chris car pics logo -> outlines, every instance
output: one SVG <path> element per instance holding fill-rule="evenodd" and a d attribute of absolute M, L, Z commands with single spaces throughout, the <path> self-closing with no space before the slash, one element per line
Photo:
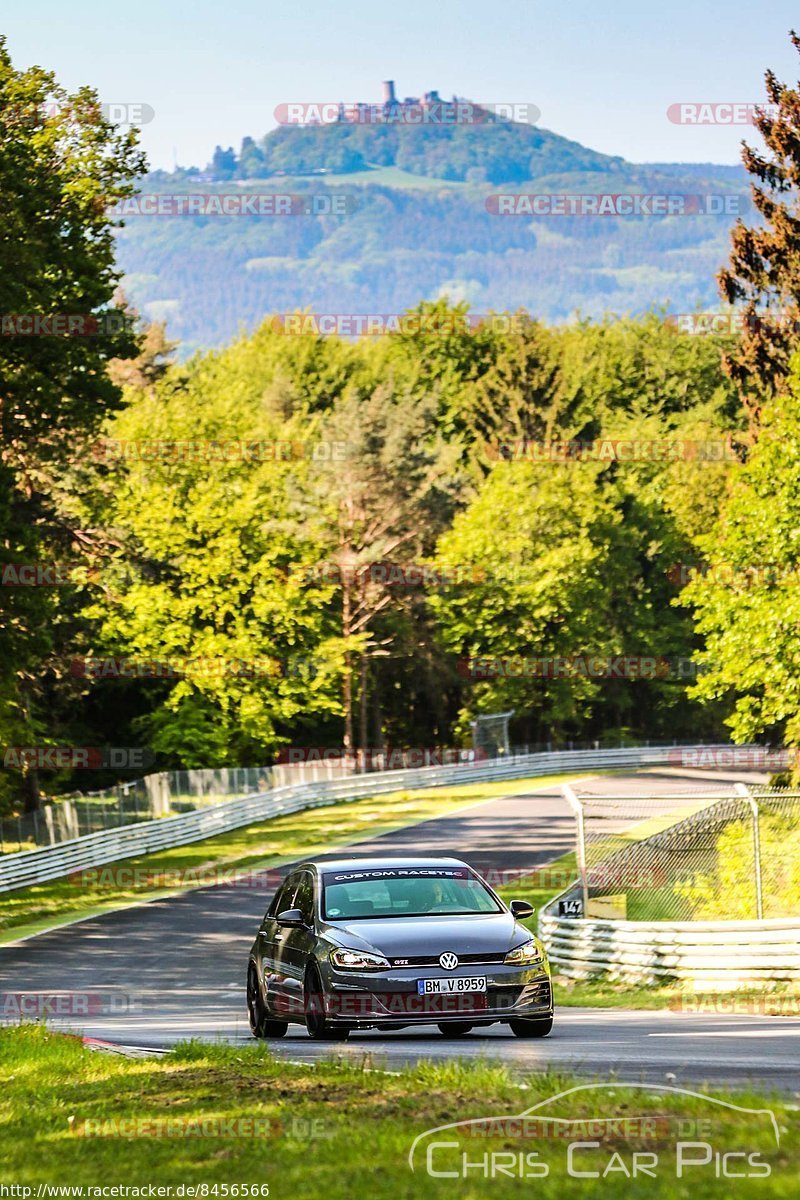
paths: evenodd
<path fill-rule="evenodd" d="M 509 1178 L 518 1179 L 569 1178 L 589 1181 L 640 1180 L 646 1189 L 648 1179 L 679 1179 L 702 1186 L 708 1179 L 761 1179 L 772 1175 L 780 1145 L 780 1129 L 774 1110 L 749 1108 L 705 1094 L 674 1086 L 616 1081 L 609 1084 L 590 1083 L 573 1087 L 544 1099 L 524 1111 L 451 1122 L 426 1130 L 415 1138 L 407 1155 L 410 1171 L 437 1179 L 454 1181 L 458 1188 L 469 1182 Z M 621 1095 L 626 1102 L 621 1116 Z"/>

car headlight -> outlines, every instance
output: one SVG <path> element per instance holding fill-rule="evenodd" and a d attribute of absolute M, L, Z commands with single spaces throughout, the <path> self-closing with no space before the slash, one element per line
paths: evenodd
<path fill-rule="evenodd" d="M 530 940 L 513 949 L 505 956 L 504 963 L 514 965 L 526 965 L 544 961 L 544 953 L 542 947 L 536 939 L 530 939 Z"/>
<path fill-rule="evenodd" d="M 390 965 L 387 959 L 381 955 L 358 950 L 340 948 L 333 951 L 330 956 L 331 963 L 338 969 L 351 970 L 360 970 L 364 971 L 389 969 Z"/>

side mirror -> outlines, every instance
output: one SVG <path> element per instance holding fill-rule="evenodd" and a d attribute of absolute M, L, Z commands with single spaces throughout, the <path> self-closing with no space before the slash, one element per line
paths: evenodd
<path fill-rule="evenodd" d="M 522 900 L 511 900 L 509 907 L 512 914 L 516 919 L 522 919 L 530 917 L 534 915 L 535 909 L 528 901 Z"/>
<path fill-rule="evenodd" d="M 296 927 L 305 928 L 306 924 L 300 909 L 292 908 L 294 909 L 287 909 L 277 914 L 276 919 L 279 926 L 292 928 Z"/>

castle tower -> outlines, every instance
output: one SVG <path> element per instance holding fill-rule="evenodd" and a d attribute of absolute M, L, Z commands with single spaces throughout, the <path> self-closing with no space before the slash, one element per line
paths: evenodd
<path fill-rule="evenodd" d="M 391 80 L 382 82 L 383 96 L 383 101 L 384 105 L 392 105 L 396 104 L 395 87 L 394 81 Z"/>

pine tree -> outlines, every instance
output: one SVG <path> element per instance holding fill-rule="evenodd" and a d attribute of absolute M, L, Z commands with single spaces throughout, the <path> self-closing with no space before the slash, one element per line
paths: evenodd
<path fill-rule="evenodd" d="M 743 334 L 735 350 L 724 356 L 725 369 L 738 386 L 752 426 L 756 427 L 764 398 L 784 389 L 790 356 L 797 340 L 800 318 L 800 84 L 793 88 L 781 83 L 770 69 L 765 76 L 768 107 L 759 109 L 753 121 L 767 144 L 763 153 L 743 142 L 743 163 L 755 181 L 751 187 L 754 205 L 764 222 L 756 228 L 738 220 L 733 230 L 730 263 L 717 275 L 722 297 L 732 304 L 743 301 Z M 800 37 L 793 30 L 789 35 L 794 46 L 800 53 Z"/>

